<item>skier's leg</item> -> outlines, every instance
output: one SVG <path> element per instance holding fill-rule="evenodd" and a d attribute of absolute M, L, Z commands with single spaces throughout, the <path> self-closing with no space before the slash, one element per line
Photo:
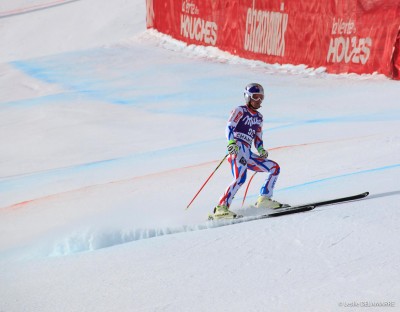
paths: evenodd
<path fill-rule="evenodd" d="M 266 160 L 267 164 L 265 166 L 269 167 L 269 174 L 265 181 L 264 182 L 260 190 L 260 195 L 264 195 L 268 197 L 272 197 L 274 188 L 280 172 L 280 166 L 275 162 L 271 160 Z"/>
<path fill-rule="evenodd" d="M 245 144 L 238 142 L 239 147 L 239 151 L 237 155 L 232 155 L 228 156 L 228 161 L 230 162 L 232 174 L 234 178 L 230 185 L 227 188 L 223 195 L 219 201 L 219 206 L 224 206 L 229 207 L 235 195 L 242 185 L 245 183 L 247 175 L 247 167 L 248 159 L 250 155 L 250 148 L 245 145 Z"/>
<path fill-rule="evenodd" d="M 268 173 L 268 174 L 260 190 L 260 195 L 257 201 L 256 206 L 260 207 L 271 208 L 278 208 L 283 205 L 271 199 L 273 195 L 273 191 L 280 172 L 280 166 L 276 162 L 269 159 L 265 159 L 251 153 L 248 163 L 248 169 L 259 172 L 264 172 Z"/>
<path fill-rule="evenodd" d="M 244 158 L 240 154 L 236 155 L 230 155 L 227 160 L 230 162 L 232 174 L 234 178 L 230 185 L 229 185 L 221 198 L 220 197 L 219 204 L 221 206 L 225 206 L 229 207 L 235 195 L 242 185 L 245 183 L 247 175 L 247 164 L 243 160 Z M 240 161 L 242 158 L 242 164 Z"/>

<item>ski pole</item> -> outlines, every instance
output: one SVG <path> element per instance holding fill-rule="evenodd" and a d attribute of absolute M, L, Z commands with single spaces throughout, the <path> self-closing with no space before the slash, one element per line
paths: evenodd
<path fill-rule="evenodd" d="M 241 207 L 242 209 L 246 198 L 247 193 L 251 182 L 257 172 L 258 171 L 254 172 L 249 181 L 247 187 L 245 191 L 244 197 L 242 203 L 242 207 Z"/>
<path fill-rule="evenodd" d="M 207 179 L 196 194 L 190 202 L 186 208 L 187 210 L 189 207 L 198 195 L 214 174 L 222 164 L 225 160 L 229 154 L 226 154 L 224 157 L 215 169 Z"/>

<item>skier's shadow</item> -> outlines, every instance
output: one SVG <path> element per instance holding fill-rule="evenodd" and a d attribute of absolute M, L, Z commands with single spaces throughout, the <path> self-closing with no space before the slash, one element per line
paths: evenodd
<path fill-rule="evenodd" d="M 384 197 L 391 196 L 400 195 L 400 191 L 393 191 L 391 192 L 379 193 L 375 194 L 371 194 L 366 198 L 367 200 L 372 199 Z"/>

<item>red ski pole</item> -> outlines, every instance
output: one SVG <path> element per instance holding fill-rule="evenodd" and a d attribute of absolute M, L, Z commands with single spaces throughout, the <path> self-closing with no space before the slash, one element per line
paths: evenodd
<path fill-rule="evenodd" d="M 215 169 L 207 179 L 196 194 L 190 202 L 186 208 L 187 210 L 189 207 L 196 198 L 198 195 L 214 174 L 222 164 L 229 154 L 226 154 L 224 157 Z"/>

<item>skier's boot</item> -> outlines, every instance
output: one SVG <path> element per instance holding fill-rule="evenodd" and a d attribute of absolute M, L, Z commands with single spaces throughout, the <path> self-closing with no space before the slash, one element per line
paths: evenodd
<path fill-rule="evenodd" d="M 228 207 L 224 205 L 219 205 L 214 208 L 214 214 L 212 215 L 212 219 L 218 220 L 219 219 L 233 219 L 237 218 L 237 214 L 231 211 L 230 211 Z"/>
<path fill-rule="evenodd" d="M 255 205 L 256 208 L 264 208 L 275 209 L 280 208 L 287 207 L 289 206 L 285 204 L 281 204 L 280 202 L 273 200 L 270 198 L 264 195 L 260 195 Z"/>

